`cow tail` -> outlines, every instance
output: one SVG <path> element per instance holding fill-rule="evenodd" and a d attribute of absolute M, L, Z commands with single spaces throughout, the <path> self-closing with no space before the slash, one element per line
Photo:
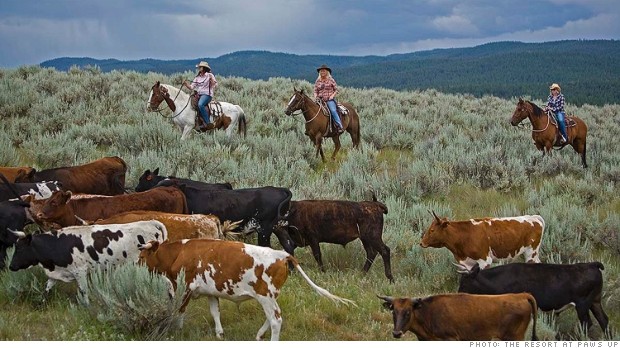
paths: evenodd
<path fill-rule="evenodd" d="M 299 264 L 296 258 L 290 255 L 286 259 L 288 265 L 291 265 L 297 269 L 297 270 L 310 286 L 320 295 L 328 298 L 337 303 L 351 304 L 357 306 L 354 301 L 344 298 L 339 297 L 330 293 L 330 292 L 325 289 L 320 287 L 313 282 L 303 270 Z"/>
<path fill-rule="evenodd" d="M 124 193 L 126 192 L 125 187 L 125 179 L 128 168 L 128 166 L 126 162 L 121 158 L 117 156 L 113 156 L 122 166 L 122 172 L 119 172 L 114 175 L 113 182 L 115 186 L 116 192 Z M 120 179 L 122 178 L 123 180 Z"/>
<path fill-rule="evenodd" d="M 604 265 L 600 262 L 596 261 L 598 262 L 595 262 L 596 265 L 601 271 L 604 270 Z"/>
<path fill-rule="evenodd" d="M 285 219 L 287 217 L 289 208 L 285 210 L 287 211 L 283 214 L 281 213 L 282 209 L 282 207 L 286 204 L 288 208 L 291 198 L 292 198 L 292 194 L 290 190 L 286 189 L 287 197 L 280 203 L 278 207 L 277 218 L 278 221 Z"/>
<path fill-rule="evenodd" d="M 532 333 L 531 341 L 538 341 L 538 338 L 536 334 L 537 316 L 537 304 L 535 298 L 530 294 L 529 293 L 527 299 L 531 307 L 531 313 L 533 318 Z"/>

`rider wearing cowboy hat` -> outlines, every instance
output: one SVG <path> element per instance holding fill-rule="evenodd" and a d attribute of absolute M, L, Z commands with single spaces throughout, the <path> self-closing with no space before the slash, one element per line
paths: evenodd
<path fill-rule="evenodd" d="M 210 121 L 208 104 L 211 100 L 218 83 L 211 71 L 211 69 L 207 62 L 202 61 L 195 67 L 199 69 L 198 73 L 191 83 L 190 85 L 187 80 L 182 84 L 191 90 L 195 90 L 199 94 L 198 108 L 201 115 L 207 125 L 205 129 L 201 128 L 203 130 L 212 128 L 212 125 Z"/>
<path fill-rule="evenodd" d="M 331 69 L 327 65 L 323 64 L 317 70 L 319 75 L 315 82 L 314 91 L 314 95 L 315 99 L 319 99 L 326 103 L 330 111 L 330 113 L 337 125 L 339 134 L 344 131 L 340 118 L 337 111 L 337 105 L 334 99 L 338 91 L 336 82 L 331 75 Z"/>
<path fill-rule="evenodd" d="M 558 124 L 562 138 L 562 143 L 566 143 L 568 139 L 565 122 L 565 112 L 564 107 L 565 103 L 565 99 L 561 91 L 559 84 L 553 83 L 550 87 L 550 95 L 548 96 L 548 100 L 547 105 L 545 109 L 550 110 L 557 116 Z"/>

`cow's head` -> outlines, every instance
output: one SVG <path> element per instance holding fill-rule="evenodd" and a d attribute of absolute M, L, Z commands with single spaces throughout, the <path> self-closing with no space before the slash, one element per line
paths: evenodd
<path fill-rule="evenodd" d="M 138 263 L 142 265 L 146 265 L 149 269 L 151 271 L 157 266 L 157 262 L 156 253 L 159 247 L 160 242 L 156 240 L 151 240 L 144 244 L 137 245 L 140 251 Z"/>
<path fill-rule="evenodd" d="M 469 271 L 465 270 L 460 270 L 458 271 L 461 275 L 458 292 L 473 293 L 478 293 L 477 289 L 479 288 L 479 284 L 480 280 L 478 276 L 479 276 L 480 268 L 477 262 Z"/>
<path fill-rule="evenodd" d="M 39 200 L 40 204 L 35 204 L 36 201 L 31 202 L 31 212 L 34 219 L 39 223 L 57 223 L 63 225 L 62 221 L 74 218 L 73 210 L 68 203 L 72 195 L 71 191 L 55 191 L 51 197 L 45 200 Z"/>
<path fill-rule="evenodd" d="M 33 250 L 32 246 L 33 240 L 33 235 L 27 235 L 22 232 L 11 231 L 18 239 L 15 245 L 15 250 L 12 258 L 10 264 L 9 269 L 12 271 L 16 271 L 34 266 L 38 264 L 37 254 Z"/>
<path fill-rule="evenodd" d="M 31 183 L 35 181 L 34 176 L 36 172 L 36 169 L 32 168 L 28 168 L 26 169 L 19 169 L 15 177 L 14 182 L 17 183 Z"/>
<path fill-rule="evenodd" d="M 416 332 L 414 326 L 416 325 L 415 320 L 415 311 L 419 309 L 422 305 L 422 300 L 419 298 L 416 299 L 412 298 L 395 298 L 387 296 L 381 296 L 377 296 L 384 301 L 383 307 L 391 311 L 393 315 L 393 321 L 394 325 L 393 334 L 393 338 L 401 338 L 404 332 L 411 331 Z"/>
<path fill-rule="evenodd" d="M 135 189 L 136 192 L 142 192 L 150 189 L 156 185 L 162 178 L 158 178 L 159 168 L 156 168 L 154 171 L 146 170 L 139 179 L 138 184 Z"/>
<path fill-rule="evenodd" d="M 421 239 L 420 246 L 424 248 L 431 247 L 443 247 L 445 243 L 445 232 L 449 225 L 449 221 L 445 218 L 439 218 L 433 210 L 432 214 L 434 217 L 433 221 Z"/>

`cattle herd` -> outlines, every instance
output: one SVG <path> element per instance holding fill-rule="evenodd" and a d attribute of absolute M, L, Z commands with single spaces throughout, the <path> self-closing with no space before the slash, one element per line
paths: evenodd
<path fill-rule="evenodd" d="M 217 338 L 224 333 L 220 320 L 219 297 L 236 302 L 254 299 L 264 308 L 266 319 L 255 337 L 261 340 L 269 329 L 271 340 L 279 340 L 283 315 L 276 301 L 290 270 L 295 269 L 313 290 L 337 303 L 354 304 L 351 300 L 336 296 L 317 285 L 306 275 L 294 256 L 295 248 L 309 246 L 320 268 L 324 269 L 319 243 L 346 244 L 359 238 L 367 255 L 363 271 L 368 271 L 377 255 L 382 257 L 387 278 L 393 282 L 389 248 L 382 240 L 384 216 L 389 210 L 373 196 L 373 201 L 311 200 L 293 201 L 289 188 L 271 187 L 234 189 L 229 183 L 205 183 L 188 179 L 160 176 L 158 169 L 144 171 L 133 194 L 125 191 L 126 164 L 120 157 L 107 157 L 83 165 L 38 171 L 29 167 L 0 167 L 0 177 L 4 183 L 0 188 L 0 268 L 19 271 L 39 264 L 48 276 L 46 292 L 58 281 L 77 282 L 79 291 L 88 299 L 88 272 L 98 266 L 138 262 L 163 275 L 169 284 L 171 297 L 175 292 L 177 275 L 184 269 L 186 288 L 181 308 L 183 312 L 191 297 L 207 296 Z M 572 264 L 540 264 L 539 253 L 545 225 L 543 217 L 536 215 L 451 221 L 433 213 L 433 221 L 420 242 L 421 247 L 448 248 L 452 253 L 461 277 L 458 293 L 417 298 L 378 296 L 393 314 L 393 337 L 398 338 L 410 330 L 421 340 L 523 340 L 529 324 L 533 320 L 531 340 L 536 340 L 537 310 L 559 312 L 571 306 L 575 307 L 581 325 L 588 328 L 593 324 L 589 312 L 593 314 L 602 330 L 607 330 L 608 318 L 601 305 L 604 266 L 599 262 Z M 230 240 L 253 232 L 257 233 L 258 246 Z M 526 262 L 489 267 L 495 261 L 512 259 L 523 254 Z M 28 234 L 23 230 L 30 222 L 40 225 L 39 232 Z M 272 250 L 270 243 L 273 233 L 285 250 Z M 7 248 L 15 248 L 12 260 L 6 260 Z"/>

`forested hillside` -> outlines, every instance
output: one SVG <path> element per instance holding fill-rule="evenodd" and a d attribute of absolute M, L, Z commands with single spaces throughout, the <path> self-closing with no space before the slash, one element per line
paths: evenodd
<path fill-rule="evenodd" d="M 505 98 L 519 96 L 546 97 L 549 85 L 554 82 L 560 83 L 568 100 L 577 105 L 590 104 L 595 105 L 620 104 L 620 78 L 620 40 L 570 40 L 542 43 L 498 42 L 467 48 L 442 49 L 384 56 L 362 56 L 299 55 L 261 51 L 245 51 L 232 53 L 215 58 L 202 58 L 168 61 L 149 59 L 134 61 L 121 61 L 114 59 L 99 60 L 90 58 L 59 58 L 44 62 L 40 65 L 66 71 L 72 66 L 98 66 L 103 73 L 115 70 L 133 70 L 139 72 L 178 73 L 193 70 L 194 65 L 200 60 L 207 59 L 217 75 L 243 77 L 253 79 L 268 79 L 272 77 L 286 77 L 311 81 L 316 78 L 315 67 L 325 63 L 334 69 L 334 76 L 341 85 L 359 88 L 382 87 L 401 91 L 432 88 L 442 92 L 468 94 L 476 96 L 491 95 Z"/>

